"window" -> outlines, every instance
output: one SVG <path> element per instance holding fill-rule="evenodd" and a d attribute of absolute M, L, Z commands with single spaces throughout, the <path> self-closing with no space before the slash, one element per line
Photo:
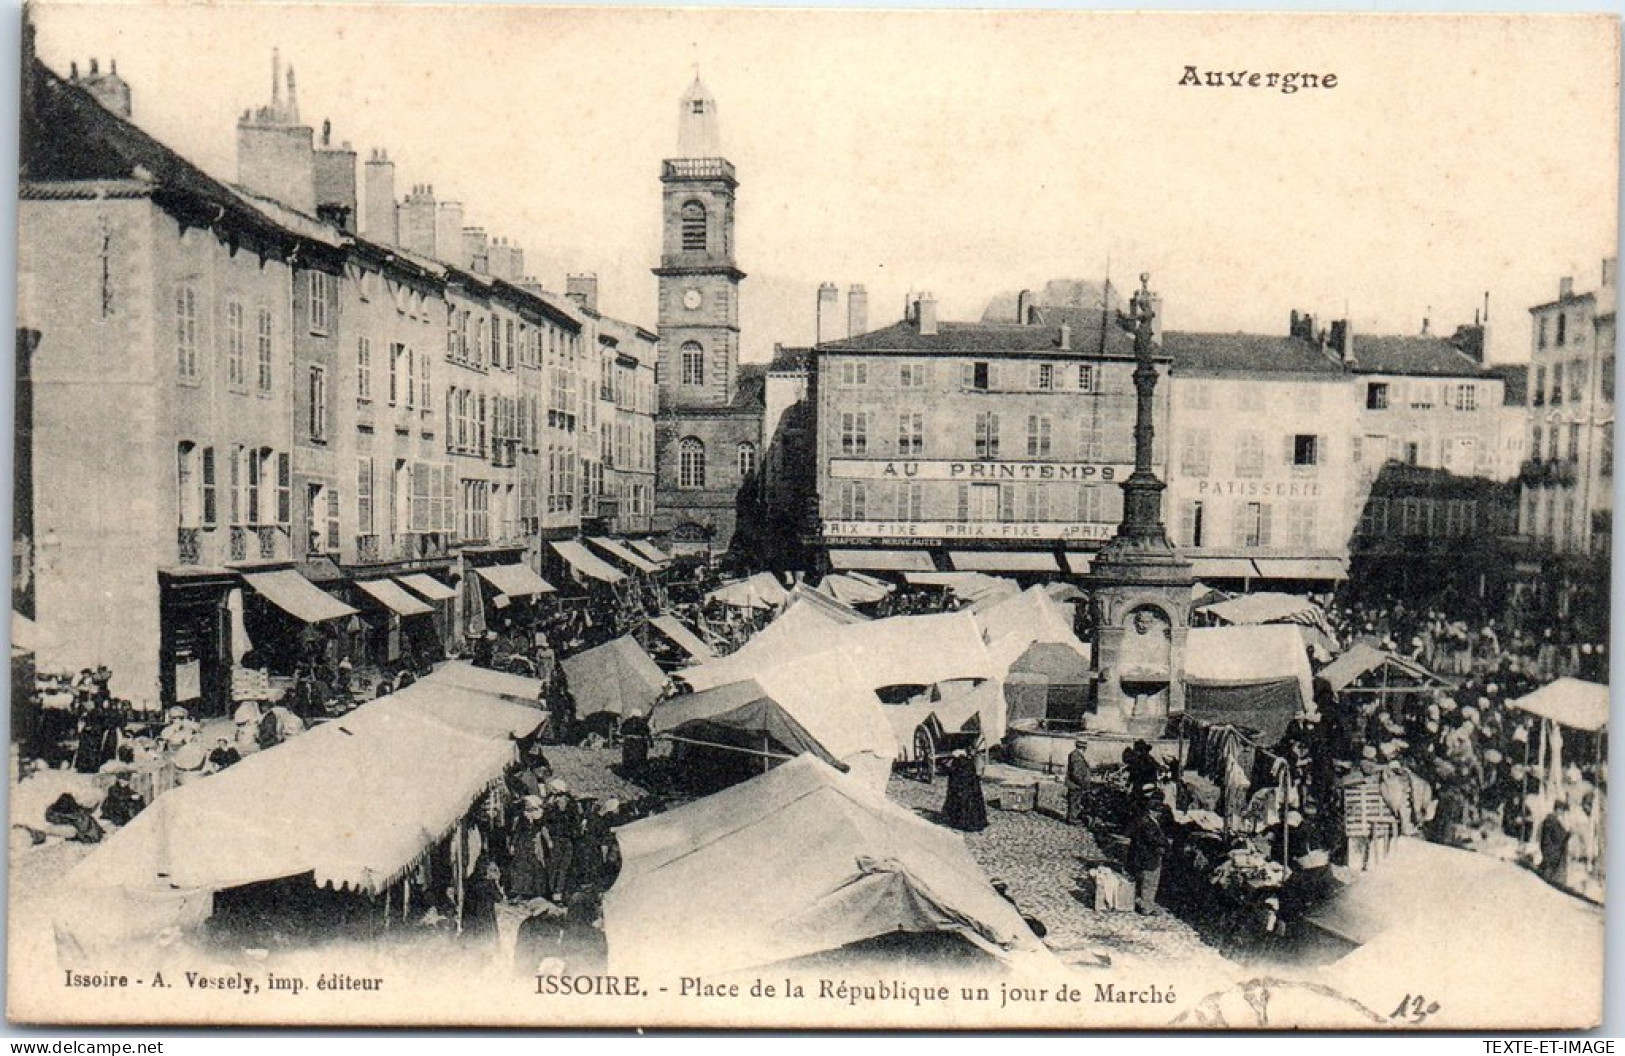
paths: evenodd
<path fill-rule="evenodd" d="M 309 437 L 314 442 L 324 442 L 326 438 L 326 385 L 325 368 L 318 366 L 311 366 L 309 373 L 308 399 Z"/>
<path fill-rule="evenodd" d="M 705 251 L 707 247 L 707 216 L 705 206 L 698 201 L 691 200 L 683 205 L 680 214 L 681 248 L 685 251 Z"/>
<path fill-rule="evenodd" d="M 202 451 L 201 463 L 202 477 L 201 495 L 202 499 L 202 526 L 211 529 L 216 526 L 218 519 L 216 461 L 214 447 L 204 447 Z"/>
<path fill-rule="evenodd" d="M 1414 441 L 1402 441 L 1402 461 L 1406 464 L 1414 466 L 1420 464 L 1420 446 L 1418 442 Z"/>
<path fill-rule="evenodd" d="M 1320 464 L 1322 450 L 1319 436 L 1304 434 L 1296 434 L 1288 439 L 1288 453 L 1291 464 L 1295 466 L 1315 466 Z"/>
<path fill-rule="evenodd" d="M 1046 523 L 1051 521 L 1051 487 L 1044 484 L 1027 484 L 1021 486 L 1023 491 L 1022 500 L 1022 519 L 1029 523 Z"/>
<path fill-rule="evenodd" d="M 1599 470 L 1602 476 L 1611 477 L 1613 470 L 1613 422 L 1607 422 L 1602 425 L 1599 439 L 1600 443 L 1599 458 Z M 212 449 L 205 449 L 205 468 L 211 464 L 208 458 L 212 453 Z M 209 523 L 207 511 L 204 520 Z"/>
<path fill-rule="evenodd" d="M 399 402 L 403 389 L 402 379 L 403 363 L 406 351 L 405 346 L 399 343 L 392 343 L 390 347 L 389 376 L 389 393 L 388 397 L 390 406 L 394 406 Z"/>
<path fill-rule="evenodd" d="M 846 359 L 839 363 L 839 384 L 844 387 L 856 387 L 868 385 L 868 364 L 866 360 Z"/>
<path fill-rule="evenodd" d="M 1237 437 L 1236 456 L 1236 476 L 1255 478 L 1263 476 L 1264 460 L 1263 444 L 1261 435 L 1255 432 L 1243 432 Z"/>
<path fill-rule="evenodd" d="M 1198 548 L 1203 545 L 1204 516 L 1205 511 L 1203 500 L 1187 500 L 1181 505 L 1180 538 L 1184 546 Z"/>
<path fill-rule="evenodd" d="M 923 451 L 923 412 L 904 412 L 898 415 L 898 441 L 897 452 L 899 456 L 919 456 Z"/>
<path fill-rule="evenodd" d="M 989 412 L 978 413 L 975 420 L 975 456 L 980 459 L 995 459 L 999 457 L 999 423 L 997 414 Z"/>
<path fill-rule="evenodd" d="M 861 481 L 843 481 L 839 491 L 840 519 L 847 521 L 860 521 L 867 519 L 867 490 L 866 483 Z"/>
<path fill-rule="evenodd" d="M 414 409 L 416 405 L 416 357 L 413 350 L 407 348 L 403 350 L 406 366 L 406 382 L 405 405 L 408 410 Z"/>
<path fill-rule="evenodd" d="M 841 450 L 843 455 L 863 455 L 867 453 L 867 412 L 841 412 Z"/>
<path fill-rule="evenodd" d="M 1585 388 L 1586 378 L 1586 363 L 1583 359 L 1573 361 L 1569 370 L 1569 380 L 1568 397 L 1571 402 L 1580 401 Z"/>
<path fill-rule="evenodd" d="M 1097 380 L 1094 365 L 1090 364 L 1078 364 L 1077 369 L 1077 388 L 1079 392 L 1092 393 L 1096 391 Z"/>
<path fill-rule="evenodd" d="M 246 525 L 256 526 L 262 523 L 261 514 L 264 464 L 262 458 L 262 453 L 246 452 L 247 472 L 244 479 L 245 497 L 244 508 Z"/>
<path fill-rule="evenodd" d="M 699 439 L 693 437 L 683 438 L 679 445 L 679 462 L 678 483 L 680 488 L 689 489 L 705 488 L 706 479 L 706 459 L 704 445 Z"/>
<path fill-rule="evenodd" d="M 1543 316 L 1538 320 L 1538 335 L 1537 340 L 1538 348 L 1545 349 L 1548 345 L 1548 318 Z"/>
<path fill-rule="evenodd" d="M 1578 421 L 1568 425 L 1567 459 L 1571 462 L 1578 461 L 1580 444 L 1581 425 Z"/>
<path fill-rule="evenodd" d="M 960 488 L 960 520 L 974 522 L 992 522 L 998 519 L 1000 503 L 1000 487 L 996 484 L 962 484 Z"/>
<path fill-rule="evenodd" d="M 492 368 L 501 368 L 503 364 L 502 341 L 502 322 L 493 316 L 490 321 L 489 330 L 489 363 Z M 485 322 L 482 318 L 481 325 L 483 334 L 485 326 Z"/>
<path fill-rule="evenodd" d="M 1566 343 L 1566 314 L 1559 312 L 1556 317 L 1556 323 L 1555 344 L 1560 347 Z"/>
<path fill-rule="evenodd" d="M 737 462 L 739 475 L 742 480 L 747 480 L 753 476 L 757 467 L 757 450 L 755 444 L 748 442 L 740 442 L 737 448 Z"/>
<path fill-rule="evenodd" d="M 199 493 L 196 472 L 197 454 L 195 444 L 183 440 L 177 446 L 177 465 L 176 469 L 178 526 L 182 528 L 197 528 L 201 521 L 199 507 Z"/>
<path fill-rule="evenodd" d="M 987 391 L 990 387 L 990 365 L 986 362 L 974 362 L 965 364 L 965 372 L 964 383 L 966 388 L 982 391 Z"/>
<path fill-rule="evenodd" d="M 686 385 L 703 385 L 705 381 L 704 350 L 697 342 L 685 342 L 680 349 L 681 371 L 681 384 Z"/>
<path fill-rule="evenodd" d="M 1546 390 L 1546 367 L 1538 366 L 1535 372 L 1535 381 L 1532 396 L 1532 405 L 1538 407 L 1544 405 Z"/>
<path fill-rule="evenodd" d="M 287 451 L 276 454 L 276 523 L 286 528 L 291 522 L 291 459 Z M 270 453 L 268 448 L 265 455 L 268 459 Z M 264 474 L 269 477 L 269 466 Z"/>
<path fill-rule="evenodd" d="M 504 320 L 504 365 L 506 369 L 511 370 L 515 367 L 515 323 L 511 320 Z"/>
<path fill-rule="evenodd" d="M 1435 386 L 1430 383 L 1411 382 L 1409 386 L 1410 405 L 1411 409 L 1431 409 L 1434 405 Z"/>
<path fill-rule="evenodd" d="M 1563 402 L 1564 394 L 1564 364 L 1554 364 L 1551 371 L 1551 387 L 1549 395 L 1549 402 L 1554 406 L 1559 405 Z"/>
<path fill-rule="evenodd" d="M 364 457 L 357 460 L 357 534 L 362 535 L 371 535 L 374 531 L 373 493 L 373 460 L 369 457 Z"/>
<path fill-rule="evenodd" d="M 245 471 L 243 465 L 246 455 L 245 449 L 241 445 L 230 450 L 228 459 L 229 465 L 228 492 L 229 524 L 235 526 L 243 524 L 246 510 L 243 481 Z"/>
<path fill-rule="evenodd" d="M 1099 461 L 1105 459 L 1105 434 L 1104 421 L 1097 407 L 1091 406 L 1090 411 L 1082 417 L 1080 435 L 1080 458 L 1085 461 Z"/>
<path fill-rule="evenodd" d="M 228 384 L 234 388 L 246 387 L 246 332 L 244 308 L 241 303 L 233 301 L 228 303 L 226 313 L 226 334 L 228 373 Z"/>
<path fill-rule="evenodd" d="M 1255 502 L 1237 503 L 1237 514 L 1235 524 L 1235 545 L 1252 548 L 1268 547 L 1270 543 L 1270 532 L 1271 510 L 1270 504 Z"/>
<path fill-rule="evenodd" d="M 329 321 L 329 303 L 332 287 L 332 276 L 320 271 L 312 271 L 307 273 L 308 308 L 309 328 L 312 333 L 323 334 L 327 332 Z"/>
<path fill-rule="evenodd" d="M 1560 432 L 1559 428 L 1554 424 L 1549 432 L 1548 436 L 1547 459 L 1554 462 L 1558 460 L 1559 454 Z"/>
<path fill-rule="evenodd" d="M 1053 391 L 1055 387 L 1055 369 L 1054 364 L 1033 364 L 1030 372 L 1031 388 L 1041 391 Z"/>
<path fill-rule="evenodd" d="M 1204 477 L 1210 472 L 1209 433 L 1204 429 L 1192 429 L 1184 433 L 1181 454 L 1181 473 L 1193 477 Z"/>
<path fill-rule="evenodd" d="M 917 482 L 905 482 L 900 484 L 897 507 L 897 515 L 900 520 L 909 521 L 919 521 L 924 519 L 923 485 Z"/>
<path fill-rule="evenodd" d="M 257 353 L 257 385 L 260 392 L 269 393 L 272 389 L 273 323 L 271 312 L 266 309 L 261 309 L 258 316 Z"/>
<path fill-rule="evenodd" d="M 1475 411 L 1477 407 L 1477 394 L 1476 385 L 1468 383 L 1456 385 L 1454 404 L 1456 410 L 1467 412 Z"/>
<path fill-rule="evenodd" d="M 902 362 L 899 367 L 899 384 L 901 388 L 923 388 L 927 383 L 929 364 L 917 362 Z"/>
<path fill-rule="evenodd" d="M 176 290 L 175 311 L 177 362 L 179 376 L 184 380 L 195 380 L 198 376 L 197 320 L 197 292 L 189 286 L 181 286 Z"/>
<path fill-rule="evenodd" d="M 1290 545 L 1301 550 L 1311 550 L 1317 546 L 1316 509 L 1313 502 L 1296 502 L 1288 505 L 1287 509 L 1288 521 L 1288 541 Z"/>
<path fill-rule="evenodd" d="M 359 402 L 371 402 L 371 379 L 372 367 L 370 338 L 360 336 L 357 347 L 357 397 Z M 391 382 L 391 402 L 393 402 L 393 392 L 394 380 L 392 371 Z"/>
<path fill-rule="evenodd" d="M 1615 388 L 1615 360 L 1613 355 L 1607 355 L 1600 362 L 1600 398 L 1609 403 L 1614 402 Z"/>
<path fill-rule="evenodd" d="M 1386 410 L 1389 405 L 1389 390 L 1387 383 L 1367 383 L 1366 406 L 1368 410 Z"/>
<path fill-rule="evenodd" d="M 1044 458 L 1050 457 L 1052 446 L 1052 420 L 1050 416 L 1029 415 L 1027 421 L 1027 457 Z"/>

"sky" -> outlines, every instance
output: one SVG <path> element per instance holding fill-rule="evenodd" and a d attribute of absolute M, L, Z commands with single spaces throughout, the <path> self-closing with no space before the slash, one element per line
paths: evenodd
<path fill-rule="evenodd" d="M 1560 276 L 1594 288 L 1602 258 L 1616 253 L 1619 82 L 1613 25 L 1599 16 L 1114 15 L 1059 11 L 814 11 L 717 9 L 95 4 L 44 3 L 35 8 L 39 57 L 55 70 L 113 59 L 133 90 L 135 122 L 215 176 L 234 181 L 236 117 L 269 101 L 273 45 L 296 71 L 302 118 L 362 153 L 384 146 L 397 161 L 397 194 L 421 182 L 464 204 L 466 221 L 524 244 L 529 272 L 559 290 L 567 272 L 597 272 L 603 311 L 654 328 L 660 229 L 659 161 L 676 153 L 678 100 L 698 70 L 718 103 L 723 151 L 739 171 L 737 238 L 744 359 L 766 360 L 775 344 L 811 344 L 818 283 L 867 286 L 871 329 L 896 321 L 909 291 L 933 292 L 943 319 L 977 319 L 992 296 L 1068 276 L 1131 286 L 1148 271 L 1170 330 L 1284 332 L 1292 309 L 1351 319 L 1358 333 L 1453 332 L 1489 300 L 1492 360 L 1528 359 L 1529 306 L 1556 298 Z M 1180 85 L 1187 64 L 1206 70 L 1334 72 L 1337 88 L 1299 91 Z"/>

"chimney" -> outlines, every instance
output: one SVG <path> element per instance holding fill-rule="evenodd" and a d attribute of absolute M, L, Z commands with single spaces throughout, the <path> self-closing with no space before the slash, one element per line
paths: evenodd
<path fill-rule="evenodd" d="M 102 74 L 97 58 L 91 58 L 88 76 L 82 80 L 78 79 L 76 63 L 72 68 L 72 79 L 88 92 L 106 109 L 127 119 L 132 115 L 130 87 L 117 75 L 116 61 L 110 62 L 110 72 Z"/>
<path fill-rule="evenodd" d="M 1567 299 L 1573 297 L 1574 281 L 1572 276 L 1567 276 L 1560 279 L 1559 299 Z"/>
<path fill-rule="evenodd" d="M 425 184 L 415 185 L 400 205 L 398 219 L 399 246 L 417 255 L 432 259 L 436 258 L 436 230 L 437 212 L 433 186 Z"/>
<path fill-rule="evenodd" d="M 314 153 L 314 187 L 317 215 L 347 232 L 355 232 L 358 210 L 356 174 L 357 155 L 349 142 L 342 142 L 338 148 L 331 148 L 331 122 L 323 121 L 322 148 Z"/>
<path fill-rule="evenodd" d="M 1063 351 L 1071 351 L 1071 339 L 1072 333 L 1070 324 L 1062 324 L 1059 329 L 1058 342 L 1058 348 Z"/>
<path fill-rule="evenodd" d="M 835 339 L 837 334 L 836 326 L 839 292 L 838 288 L 834 283 L 825 282 L 820 285 L 817 295 L 817 306 L 815 344 L 820 345 L 827 341 Z"/>
<path fill-rule="evenodd" d="M 459 263 L 478 274 L 489 274 L 489 256 L 490 242 L 486 231 L 481 227 L 463 227 L 460 238 L 461 254 Z"/>
<path fill-rule="evenodd" d="M 596 312 L 598 305 L 598 278 L 596 273 L 567 274 L 566 285 L 566 297 L 587 311 Z"/>
<path fill-rule="evenodd" d="M 299 117 L 295 72 L 291 62 L 287 72 L 287 119 L 289 124 L 297 124 Z"/>
<path fill-rule="evenodd" d="M 867 292 L 863 284 L 852 284 L 848 291 L 848 337 L 854 337 L 868 332 L 867 305 Z"/>
<path fill-rule="evenodd" d="M 274 91 L 271 105 L 250 111 L 239 120 L 237 131 L 238 183 L 251 194 L 273 200 L 291 209 L 313 216 L 317 214 L 315 145 L 312 129 L 298 124 L 296 107 L 292 98 L 292 69 L 288 73 L 290 99 L 284 105 L 279 92 Z M 273 52 L 273 86 L 279 81 L 280 56 Z"/>
<path fill-rule="evenodd" d="M 463 246 L 462 235 L 464 227 L 464 211 L 462 203 L 457 201 L 438 202 L 435 223 L 435 242 L 438 252 L 437 259 L 456 266 L 469 267 L 469 262 L 461 259 Z"/>
<path fill-rule="evenodd" d="M 365 166 L 364 184 L 366 209 L 361 227 L 363 237 L 378 244 L 394 247 L 399 241 L 395 196 L 395 166 L 385 150 L 373 149 Z"/>
<path fill-rule="evenodd" d="M 1035 296 L 1032 290 L 1024 289 L 1018 294 L 1017 303 L 1016 320 L 1019 324 L 1028 325 L 1035 322 Z"/>
<path fill-rule="evenodd" d="M 1333 320 L 1330 326 L 1330 343 L 1331 351 L 1335 353 L 1341 362 L 1346 365 L 1353 365 L 1355 361 L 1352 325 L 1350 319 Z"/>
<path fill-rule="evenodd" d="M 917 303 L 918 331 L 922 336 L 933 336 L 938 335 L 937 303 L 931 293 L 922 293 Z"/>

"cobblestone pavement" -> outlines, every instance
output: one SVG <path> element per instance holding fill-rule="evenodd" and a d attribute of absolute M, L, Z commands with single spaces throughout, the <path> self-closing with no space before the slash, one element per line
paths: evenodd
<path fill-rule="evenodd" d="M 1008 811 L 990 806 L 988 829 L 964 835 L 968 848 L 989 877 L 1002 878 L 1023 913 L 1041 920 L 1049 931 L 1044 941 L 1065 961 L 1084 967 L 1100 964 L 1103 955 L 1115 966 L 1130 964 L 1231 967 L 1218 951 L 1206 944 L 1188 924 L 1165 912 L 1146 917 L 1132 912 L 1096 912 L 1093 907 L 1093 888 L 1086 871 L 1109 860 L 1085 827 L 1068 825 L 1048 812 L 1065 798 L 1058 782 L 1033 775 L 1027 779 L 1040 781 L 1042 811 Z M 929 785 L 895 774 L 888 785 L 888 797 L 935 821 L 946 793 L 946 782 L 940 779 Z M 990 801 L 999 797 L 998 785 L 983 785 Z"/>

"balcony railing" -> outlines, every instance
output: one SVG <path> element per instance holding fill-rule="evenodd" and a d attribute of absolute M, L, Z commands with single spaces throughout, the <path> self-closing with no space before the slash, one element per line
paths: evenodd
<path fill-rule="evenodd" d="M 197 565 L 201 563 L 202 538 L 202 529 L 195 527 L 182 527 L 178 529 L 178 557 L 180 565 Z"/>
<path fill-rule="evenodd" d="M 260 559 L 274 559 L 277 555 L 277 541 L 278 529 L 273 526 L 261 526 L 255 529 L 258 536 L 258 548 Z"/>
<path fill-rule="evenodd" d="M 357 559 L 361 562 L 376 562 L 381 560 L 380 538 L 376 535 L 359 535 L 357 539 Z"/>
<path fill-rule="evenodd" d="M 232 561 L 247 561 L 249 553 L 248 531 L 245 527 L 235 526 L 230 529 L 229 556 Z"/>
<path fill-rule="evenodd" d="M 663 162 L 662 179 L 674 178 L 689 179 L 718 179 L 735 180 L 735 169 L 730 162 L 721 158 L 698 158 L 696 159 L 668 159 Z"/>

